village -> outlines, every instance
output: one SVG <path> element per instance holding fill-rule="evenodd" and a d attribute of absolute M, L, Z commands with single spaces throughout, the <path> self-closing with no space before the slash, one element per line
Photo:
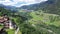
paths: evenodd
<path fill-rule="evenodd" d="M 9 33 L 5 32 L 7 29 L 12 29 L 16 30 L 15 33 L 16 34 L 18 33 L 16 31 L 19 29 L 15 22 L 8 17 L 8 16 L 4 14 L 5 15 L 0 16 L 0 27 L 1 25 L 0 30 L 0 34 L 7 34 Z"/>

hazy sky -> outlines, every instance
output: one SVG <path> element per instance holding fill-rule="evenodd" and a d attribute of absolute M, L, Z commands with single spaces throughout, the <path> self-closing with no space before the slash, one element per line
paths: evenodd
<path fill-rule="evenodd" d="M 19 7 L 23 5 L 26 5 L 38 3 L 48 1 L 46 0 L 0 0 L 0 4 L 13 6 Z"/>

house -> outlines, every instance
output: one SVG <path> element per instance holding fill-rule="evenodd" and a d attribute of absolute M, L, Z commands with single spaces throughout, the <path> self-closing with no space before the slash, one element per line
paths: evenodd
<path fill-rule="evenodd" d="M 4 22 L 3 16 L 2 18 L 0 15 L 0 24 L 3 24 Z"/>
<path fill-rule="evenodd" d="M 3 24 L 5 28 L 13 29 L 13 26 L 11 20 L 10 21 L 9 17 L 4 16 L 0 16 L 0 24 Z"/>

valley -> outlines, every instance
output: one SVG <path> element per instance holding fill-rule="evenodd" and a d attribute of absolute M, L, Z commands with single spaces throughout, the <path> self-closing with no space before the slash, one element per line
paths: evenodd
<path fill-rule="evenodd" d="M 49 1 L 43 2 L 43 3 L 32 4 L 32 5 L 25 5 L 20 7 L 13 7 L 13 6 L 5 6 L 4 5 L 2 6 L 2 5 L 0 5 L 0 16 L 6 17 L 2 15 L 6 15 L 7 17 L 9 17 L 9 20 L 8 21 L 10 20 L 10 23 L 9 23 L 11 25 L 12 22 L 13 25 L 11 26 L 10 27 L 9 26 L 6 26 L 6 27 L 9 27 L 9 28 L 5 30 L 7 32 L 7 34 L 60 34 L 60 2 L 59 2 L 60 0 L 48 0 Z M 5 26 L 7 24 L 7 22 L 5 22 L 6 19 L 5 20 L 0 18 L 0 21 L 2 21 L 0 22 L 1 23 L 1 22 L 4 23 L 5 22 Z M 4 26 L 2 24 L 0 24 L 0 31 L 1 31 L 1 29 L 3 29 Z M 11 27 L 14 26 L 14 27 Z M 10 29 L 10 28 L 12 28 Z M 3 6 L 4 6 L 4 7 Z"/>

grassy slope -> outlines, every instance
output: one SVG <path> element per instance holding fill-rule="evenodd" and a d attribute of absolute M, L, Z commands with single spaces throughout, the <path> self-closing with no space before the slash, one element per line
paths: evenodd
<path fill-rule="evenodd" d="M 32 12 L 27 12 L 27 13 L 29 13 L 29 15 L 32 17 L 31 19 L 28 20 L 28 23 L 30 23 L 35 29 L 42 33 L 42 34 L 60 34 L 60 31 L 59 30 L 60 30 L 60 27 L 59 27 L 60 26 L 60 16 L 55 14 L 45 13 L 43 11 L 32 11 Z M 21 13 L 20 14 L 22 14 L 22 16 L 25 16 L 25 14 L 23 14 L 24 12 L 26 12 L 26 11 L 23 11 L 21 10 Z M 23 12 L 23 13 L 22 13 Z M 28 18 L 29 18 L 29 17 Z"/>
<path fill-rule="evenodd" d="M 38 13 L 37 15 L 37 12 L 32 12 L 31 15 L 33 18 L 30 20 L 28 20 L 32 23 L 37 23 L 39 21 L 41 21 L 49 25 L 51 25 L 60 26 L 59 22 L 60 24 L 60 16 L 55 14 L 51 14 L 45 13 Z M 36 22 L 34 22 L 34 21 L 35 21 Z M 42 22 L 40 22 L 40 23 L 41 23 Z"/>
<path fill-rule="evenodd" d="M 15 30 L 11 29 L 9 29 L 7 30 L 8 34 L 14 34 Z"/>
<path fill-rule="evenodd" d="M 60 26 L 59 22 L 60 24 L 60 16 L 55 14 L 53 14 L 43 13 L 43 11 L 39 12 L 40 11 L 36 11 L 30 12 L 22 11 L 17 13 L 19 13 L 19 14 L 26 17 L 29 16 L 30 15 L 32 18 L 27 21 L 29 22 L 27 23 L 29 26 L 28 27 L 30 26 L 31 27 L 29 24 L 28 23 L 31 23 L 31 24 L 34 28 L 35 29 L 39 32 L 44 32 L 42 34 L 48 32 L 48 31 L 52 31 L 54 33 L 60 34 L 60 30 L 59 32 L 60 29 L 56 27 L 59 27 Z M 22 31 L 26 30 L 26 28 L 28 29 L 30 28 L 25 27 L 26 26 L 28 25 L 25 25 L 24 26 L 25 22 L 23 20 L 24 23 L 24 24 L 22 24 L 20 24 L 20 17 L 13 17 L 14 20 L 18 26 L 22 25 L 23 25 L 23 27 L 25 28 L 21 30 L 24 30 Z M 7 30 L 9 34 L 14 34 L 14 30 L 9 30 L 11 29 Z M 21 33 L 23 32 L 19 32 L 19 34 Z M 54 26 L 49 26 L 52 25 Z M 29 18 L 31 17 L 27 17 Z M 22 12 L 23 12 L 23 13 L 22 14 Z M 18 25 L 18 24 L 19 24 L 20 25 Z M 27 31 L 28 31 L 29 30 L 27 30 Z M 34 31 L 34 33 L 35 33 L 35 32 Z M 49 33 L 47 33 L 47 34 L 48 34 Z M 28 15 L 28 14 L 29 14 L 29 15 Z"/>

